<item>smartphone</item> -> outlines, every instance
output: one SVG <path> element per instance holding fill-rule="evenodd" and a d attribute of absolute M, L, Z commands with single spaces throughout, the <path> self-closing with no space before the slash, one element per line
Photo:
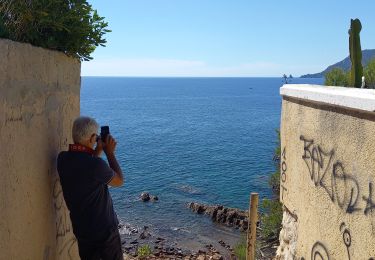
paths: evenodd
<path fill-rule="evenodd" d="M 101 139 L 104 143 L 105 142 L 107 135 L 111 134 L 110 133 L 109 128 L 109 126 L 102 126 L 101 129 L 101 134 L 100 132 Z"/>

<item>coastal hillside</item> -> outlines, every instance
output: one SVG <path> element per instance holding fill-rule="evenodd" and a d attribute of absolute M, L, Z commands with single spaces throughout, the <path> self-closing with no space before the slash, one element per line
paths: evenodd
<path fill-rule="evenodd" d="M 338 67 L 346 71 L 350 70 L 351 64 L 349 56 L 339 62 L 336 63 L 327 67 L 324 71 L 318 73 L 302 75 L 301 78 L 320 78 L 324 77 L 325 74 L 331 70 L 336 67 Z M 375 49 L 371 49 L 367 50 L 363 50 L 362 53 L 362 63 L 365 67 L 367 65 L 369 61 L 373 58 L 375 58 Z"/>

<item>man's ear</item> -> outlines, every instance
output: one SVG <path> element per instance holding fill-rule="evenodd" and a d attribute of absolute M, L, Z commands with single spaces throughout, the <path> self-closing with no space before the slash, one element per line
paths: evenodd
<path fill-rule="evenodd" d="M 90 143 L 96 143 L 96 138 L 97 138 L 96 134 L 92 134 L 90 138 Z"/>

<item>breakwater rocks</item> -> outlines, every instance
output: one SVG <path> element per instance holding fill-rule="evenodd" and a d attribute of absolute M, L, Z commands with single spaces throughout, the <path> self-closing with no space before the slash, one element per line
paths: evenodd
<path fill-rule="evenodd" d="M 228 208 L 221 205 L 208 205 L 192 202 L 187 205 L 192 211 L 198 214 L 204 214 L 210 216 L 213 221 L 227 226 L 236 228 L 242 231 L 246 231 L 248 228 L 248 211 L 244 211 L 239 209 L 232 208 Z"/>

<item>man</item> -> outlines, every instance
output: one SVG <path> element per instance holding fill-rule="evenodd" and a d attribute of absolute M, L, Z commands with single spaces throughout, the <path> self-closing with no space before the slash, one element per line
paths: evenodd
<path fill-rule="evenodd" d="M 72 133 L 74 144 L 69 145 L 69 151 L 63 151 L 58 155 L 57 166 L 64 197 L 69 210 L 74 233 L 78 241 L 79 253 L 82 260 L 110 259 L 113 260 L 123 259 L 121 246 L 121 242 L 118 230 L 118 220 L 113 208 L 112 200 L 108 190 L 108 185 L 118 187 L 123 184 L 123 174 L 115 156 L 116 141 L 112 136 L 108 135 L 104 141 L 99 138 L 98 133 L 99 126 L 94 119 L 87 117 L 78 117 L 73 124 Z M 104 149 L 109 165 L 99 157 Z"/>

